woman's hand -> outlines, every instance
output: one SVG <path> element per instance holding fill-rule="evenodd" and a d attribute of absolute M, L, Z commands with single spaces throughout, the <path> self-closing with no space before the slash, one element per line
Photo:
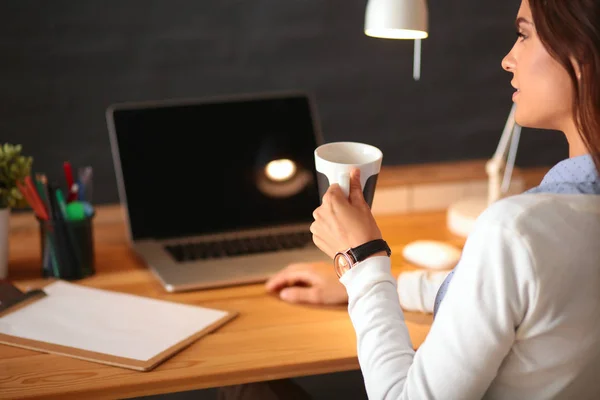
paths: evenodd
<path fill-rule="evenodd" d="M 333 258 L 337 252 L 346 250 L 363 244 L 369 241 L 383 238 L 369 207 L 364 198 L 360 182 L 360 172 L 357 168 L 351 173 L 348 199 L 344 194 L 338 184 L 331 185 L 323 197 L 322 205 L 313 212 L 314 221 L 310 227 L 315 245 L 329 256 Z"/>
<path fill-rule="evenodd" d="M 336 305 L 347 304 L 348 298 L 346 289 L 339 280 L 333 268 L 333 264 L 320 262 L 318 263 L 306 263 L 292 264 L 283 269 L 268 280 L 266 284 L 267 291 L 273 293 L 279 293 L 279 297 L 286 302 L 295 303 L 304 303 L 318 305 Z"/>

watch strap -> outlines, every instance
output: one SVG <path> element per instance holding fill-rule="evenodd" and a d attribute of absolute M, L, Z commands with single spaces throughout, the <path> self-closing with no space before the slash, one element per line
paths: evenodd
<path fill-rule="evenodd" d="M 352 256 L 357 262 L 361 262 L 372 255 L 382 251 L 385 251 L 388 256 L 391 256 L 391 250 L 387 244 L 383 239 L 375 239 L 358 246 L 354 248 L 350 249 Z"/>

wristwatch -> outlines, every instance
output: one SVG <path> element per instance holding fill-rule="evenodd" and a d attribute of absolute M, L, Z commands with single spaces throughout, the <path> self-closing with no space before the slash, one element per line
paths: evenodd
<path fill-rule="evenodd" d="M 344 251 L 337 252 L 334 258 L 334 268 L 338 276 L 339 277 L 359 263 L 363 261 L 372 255 L 382 251 L 385 251 L 389 258 L 391 254 L 391 250 L 387 244 L 383 239 L 377 239 L 365 243 L 354 248 L 350 248 Z"/>

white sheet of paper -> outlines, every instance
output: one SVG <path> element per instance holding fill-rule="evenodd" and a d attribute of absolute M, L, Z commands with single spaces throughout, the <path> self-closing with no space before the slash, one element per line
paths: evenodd
<path fill-rule="evenodd" d="M 17 311 L 0 318 L 0 333 L 40 341 L 138 360 L 146 361 L 170 347 L 212 324 L 228 314 L 224 311 L 211 309 L 91 288 L 62 281 L 57 281 L 43 288 L 47 296 Z"/>

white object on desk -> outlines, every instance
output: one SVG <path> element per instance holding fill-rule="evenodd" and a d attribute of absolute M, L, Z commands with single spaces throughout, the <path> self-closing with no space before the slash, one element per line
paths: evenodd
<path fill-rule="evenodd" d="M 8 344 L 19 345 L 19 340 L 26 340 L 53 345 L 57 350 L 52 352 L 127 367 L 131 364 L 122 360 L 130 360 L 142 370 L 150 369 L 160 361 L 161 354 L 171 351 L 180 344 L 227 321 L 237 314 L 224 311 L 87 287 L 62 281 L 57 281 L 43 288 L 46 296 L 0 318 L 0 342 Z M 81 356 L 81 351 L 97 354 L 104 357 Z M 120 361 L 107 361 L 106 356 L 118 357 Z M 16 340 L 3 339 L 2 334 L 15 338 Z M 22 346 L 36 350 L 36 345 Z M 78 351 L 61 351 L 60 349 L 74 349 Z"/>
<path fill-rule="evenodd" d="M 461 255 L 461 250 L 456 247 L 442 241 L 426 240 L 417 240 L 406 245 L 402 253 L 404 258 L 409 262 L 417 266 L 437 270 L 452 269 L 458 262 Z"/>
<path fill-rule="evenodd" d="M 401 307 L 406 311 L 429 313 L 433 313 L 434 308 L 435 298 L 440 287 L 445 279 L 451 271 L 430 271 L 421 269 L 420 270 L 404 272 L 399 275 L 397 281 L 397 290 Z"/>

